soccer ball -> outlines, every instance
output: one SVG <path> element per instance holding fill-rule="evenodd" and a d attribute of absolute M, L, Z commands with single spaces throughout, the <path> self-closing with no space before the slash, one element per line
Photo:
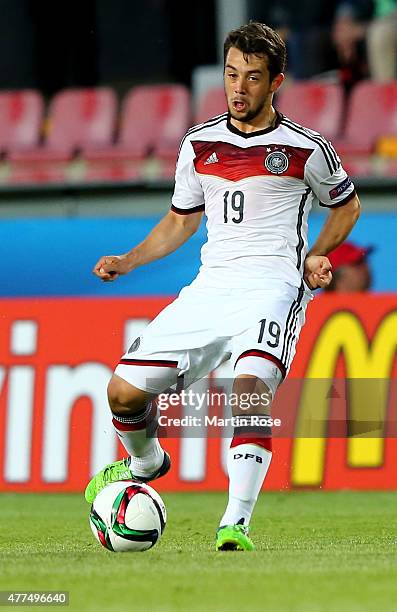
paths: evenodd
<path fill-rule="evenodd" d="M 159 494 L 151 487 L 146 484 L 132 481 L 120 481 L 107 485 L 96 497 L 90 511 L 89 521 L 92 532 L 99 543 L 112 552 L 143 551 L 152 547 L 160 538 L 164 530 L 166 522 L 166 511 L 164 503 Z"/>

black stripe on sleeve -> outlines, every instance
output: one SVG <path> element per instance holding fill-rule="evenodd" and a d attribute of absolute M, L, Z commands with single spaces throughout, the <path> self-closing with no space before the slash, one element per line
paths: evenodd
<path fill-rule="evenodd" d="M 351 199 L 357 195 L 356 191 L 354 188 L 353 191 L 347 196 L 342 200 L 338 202 L 335 204 L 325 204 L 319 201 L 319 205 L 322 207 L 333 209 L 341 207 L 347 204 Z"/>
<path fill-rule="evenodd" d="M 191 208 L 185 209 L 179 208 L 177 207 L 172 204 L 171 206 L 171 210 L 176 213 L 178 214 L 185 215 L 193 213 L 201 212 L 205 210 L 205 205 L 199 205 Z"/>
<path fill-rule="evenodd" d="M 323 154 L 329 170 L 331 175 L 335 173 L 339 167 L 339 163 L 336 157 L 336 153 L 329 143 L 319 135 L 318 137 L 305 130 L 304 128 L 287 120 L 284 117 L 281 123 L 293 131 L 301 135 L 318 144 Z"/>
<path fill-rule="evenodd" d="M 178 153 L 178 158 L 182 147 L 187 137 L 195 133 L 207 128 L 217 125 L 223 121 L 227 120 L 228 113 L 223 114 L 215 117 L 205 122 L 192 127 L 186 133 L 181 142 Z"/>
<path fill-rule="evenodd" d="M 340 164 L 338 157 L 334 148 L 331 143 L 324 138 L 321 134 L 317 133 L 310 129 L 300 125 L 294 122 L 287 118 L 284 118 L 285 124 L 292 128 L 292 126 L 301 130 L 302 135 L 304 135 L 308 138 L 319 144 L 323 151 L 325 150 L 329 156 L 330 160 L 333 164 L 335 171 L 339 168 Z"/>

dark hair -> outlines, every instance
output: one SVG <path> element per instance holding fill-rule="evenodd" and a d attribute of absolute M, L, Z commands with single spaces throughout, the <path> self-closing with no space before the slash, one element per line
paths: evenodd
<path fill-rule="evenodd" d="M 270 81 L 272 81 L 276 75 L 284 71 L 286 64 L 286 47 L 284 42 L 277 32 L 268 26 L 258 22 L 251 21 L 251 22 L 236 29 L 230 32 L 227 36 L 224 43 L 224 63 L 226 63 L 226 59 L 229 49 L 232 47 L 239 49 L 245 56 L 250 54 L 261 55 L 265 55 L 268 60 L 268 68 L 270 76 Z"/>

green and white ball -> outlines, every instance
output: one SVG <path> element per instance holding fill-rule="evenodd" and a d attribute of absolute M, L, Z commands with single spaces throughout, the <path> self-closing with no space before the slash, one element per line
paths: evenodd
<path fill-rule="evenodd" d="M 109 550 L 115 552 L 144 551 L 154 546 L 163 533 L 166 523 L 166 509 L 163 501 L 158 493 L 150 485 L 132 481 L 119 481 L 108 485 L 98 494 L 91 508 L 89 519 L 91 529 L 95 537 L 100 544 Z"/>

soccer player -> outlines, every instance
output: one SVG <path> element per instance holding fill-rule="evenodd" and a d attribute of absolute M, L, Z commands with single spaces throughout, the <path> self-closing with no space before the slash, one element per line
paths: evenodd
<path fill-rule="evenodd" d="M 163 450 L 156 436 L 147 436 L 147 427 L 155 428 L 157 409 L 155 396 L 184 379 L 186 385 L 203 377 L 229 358 L 234 368 L 233 392 L 239 397 L 247 392 L 263 399 L 246 409 L 233 408 L 236 424 L 228 456 L 229 500 L 216 535 L 216 550 L 253 550 L 254 546 L 249 535 L 249 525 L 254 506 L 270 464 L 272 453 L 270 431 L 257 430 L 258 416 L 269 414 L 269 404 L 290 368 L 312 290 L 329 285 L 332 276 L 330 263 L 326 255 L 346 238 L 358 217 L 360 205 L 353 185 L 332 146 L 320 134 L 297 124 L 280 113 L 272 106 L 273 95 L 283 83 L 286 57 L 285 45 L 277 33 L 264 24 L 253 22 L 229 33 L 224 44 L 224 80 L 228 112 L 191 128 L 183 138 L 177 162 L 175 185 L 171 209 L 142 243 L 123 255 L 101 257 L 93 271 L 104 282 L 112 281 L 142 265 L 168 255 L 184 243 L 197 230 L 204 212 L 207 219 L 208 239 L 201 252 L 202 265 L 196 278 L 148 326 L 121 359 L 109 384 L 108 395 L 116 431 L 130 457 L 107 466 L 90 481 L 85 492 L 87 501 L 92 502 L 99 491 L 109 482 L 126 479 L 150 481 L 165 474 L 170 466 L 170 458 Z M 307 253 L 307 221 L 314 197 L 329 209 L 329 215 L 315 244 Z"/>

